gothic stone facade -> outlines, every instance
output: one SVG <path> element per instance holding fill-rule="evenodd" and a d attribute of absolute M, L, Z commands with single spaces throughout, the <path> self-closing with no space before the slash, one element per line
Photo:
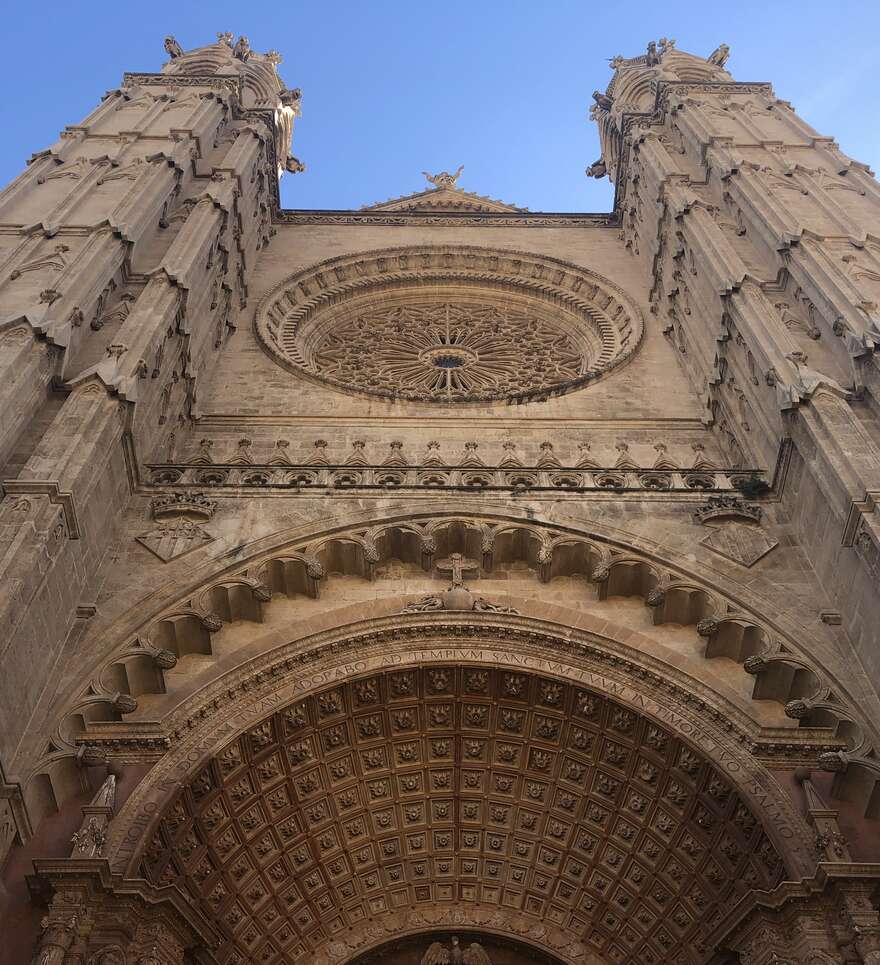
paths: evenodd
<path fill-rule="evenodd" d="M 536 214 L 459 188 L 460 172 L 431 175 L 428 190 L 359 211 L 280 210 L 278 177 L 303 168 L 289 150 L 301 97 L 278 78 L 279 57 L 222 34 L 217 43 L 185 53 L 171 37 L 161 72 L 131 74 L 0 194 L 0 654 L 0 846 L 4 962 L 63 965 L 410 962 L 460 935 L 498 965 L 537 961 L 579 965 L 876 965 L 880 960 L 880 621 L 880 412 L 880 190 L 870 171 L 813 130 L 765 84 L 734 81 L 724 45 L 706 60 L 661 41 L 636 59 L 616 58 L 607 92 L 593 95 L 603 155 L 589 173 L 614 179 L 617 203 L 609 214 Z"/>

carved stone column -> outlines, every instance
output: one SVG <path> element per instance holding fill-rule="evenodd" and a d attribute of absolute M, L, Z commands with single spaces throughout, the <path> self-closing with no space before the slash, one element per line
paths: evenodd
<path fill-rule="evenodd" d="M 66 961 L 68 952 L 77 939 L 83 910 L 77 906 L 71 907 L 69 903 L 63 902 L 63 895 L 61 900 L 56 896 L 49 913 L 42 921 L 42 932 L 32 961 L 33 965 L 61 965 Z"/>
<path fill-rule="evenodd" d="M 161 921 L 152 921 L 142 926 L 138 931 L 127 952 L 127 961 L 132 965 L 184 965 L 184 949 L 179 939 L 170 926 Z"/>

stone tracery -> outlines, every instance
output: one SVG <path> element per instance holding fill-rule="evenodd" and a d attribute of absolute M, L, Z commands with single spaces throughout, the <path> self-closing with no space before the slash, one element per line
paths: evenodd
<path fill-rule="evenodd" d="M 545 388 L 572 382 L 584 375 L 590 366 L 589 337 L 578 339 L 571 328 L 508 305 L 503 308 L 460 300 L 443 302 L 433 299 L 427 303 L 406 300 L 398 306 L 367 309 L 335 325 L 312 350 L 314 372 L 332 383 L 405 399 L 442 402 L 503 399 L 525 390 Z"/>
<path fill-rule="evenodd" d="M 513 401 L 547 397 L 580 388 L 631 357 L 642 337 L 643 324 L 639 310 L 613 283 L 585 269 L 550 258 L 523 253 L 465 246 L 412 246 L 337 258 L 306 269 L 286 280 L 265 298 L 256 315 L 256 333 L 271 356 L 285 367 L 340 388 L 404 399 L 438 402 Z"/>

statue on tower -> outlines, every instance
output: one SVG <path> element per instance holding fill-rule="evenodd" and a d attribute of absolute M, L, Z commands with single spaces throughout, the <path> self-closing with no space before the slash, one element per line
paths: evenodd
<path fill-rule="evenodd" d="M 251 50 L 248 38 L 245 36 L 240 36 L 233 49 L 233 56 L 243 62 L 247 62 L 251 54 Z"/>
<path fill-rule="evenodd" d="M 451 937 L 451 949 L 438 942 L 433 942 L 428 948 L 421 961 L 421 965 L 492 965 L 489 956 L 480 944 L 476 942 L 471 943 L 466 950 L 462 949 L 456 936 Z"/>
<path fill-rule="evenodd" d="M 170 35 L 165 37 L 164 42 L 164 47 L 170 58 L 174 59 L 183 55 L 184 51 L 180 44 L 176 40 L 173 36 Z"/>
<path fill-rule="evenodd" d="M 723 69 L 730 55 L 730 47 L 726 44 L 720 44 L 707 58 L 708 63 Z"/>

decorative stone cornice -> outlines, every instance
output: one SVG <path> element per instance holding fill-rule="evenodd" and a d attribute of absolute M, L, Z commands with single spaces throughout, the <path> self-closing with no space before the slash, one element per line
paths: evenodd
<path fill-rule="evenodd" d="M 57 481 L 47 480 L 9 479 L 0 483 L 0 492 L 10 495 L 44 495 L 48 497 L 51 504 L 61 506 L 64 517 L 67 537 L 71 539 L 79 539 L 81 535 L 73 492 L 62 492 Z"/>
<path fill-rule="evenodd" d="M 273 212 L 273 223 L 288 225 L 326 225 L 397 226 L 416 225 L 434 227 L 463 226 L 494 227 L 619 227 L 619 212 L 599 213 L 557 213 L 529 212 L 515 213 L 481 212 L 477 214 L 469 211 L 436 213 L 425 211 L 411 211 L 389 212 L 365 210 L 338 210 L 280 209 Z"/>
<path fill-rule="evenodd" d="M 640 494 L 647 498 L 661 498 L 672 495 L 704 499 L 707 491 L 734 491 L 743 480 L 762 480 L 764 474 L 759 470 L 696 470 L 689 468 L 672 470 L 640 469 L 559 467 L 552 469 L 534 466 L 515 468 L 491 466 L 457 467 L 419 464 L 401 467 L 371 464 L 284 464 L 255 462 L 245 465 L 230 463 L 148 463 L 145 467 L 150 475 L 143 482 L 143 491 L 152 492 L 157 487 L 210 487 L 213 494 L 240 490 L 256 491 L 266 495 L 331 488 L 336 492 L 373 490 L 435 493 L 439 490 L 525 492 L 536 495 L 545 492 L 584 494 Z"/>

